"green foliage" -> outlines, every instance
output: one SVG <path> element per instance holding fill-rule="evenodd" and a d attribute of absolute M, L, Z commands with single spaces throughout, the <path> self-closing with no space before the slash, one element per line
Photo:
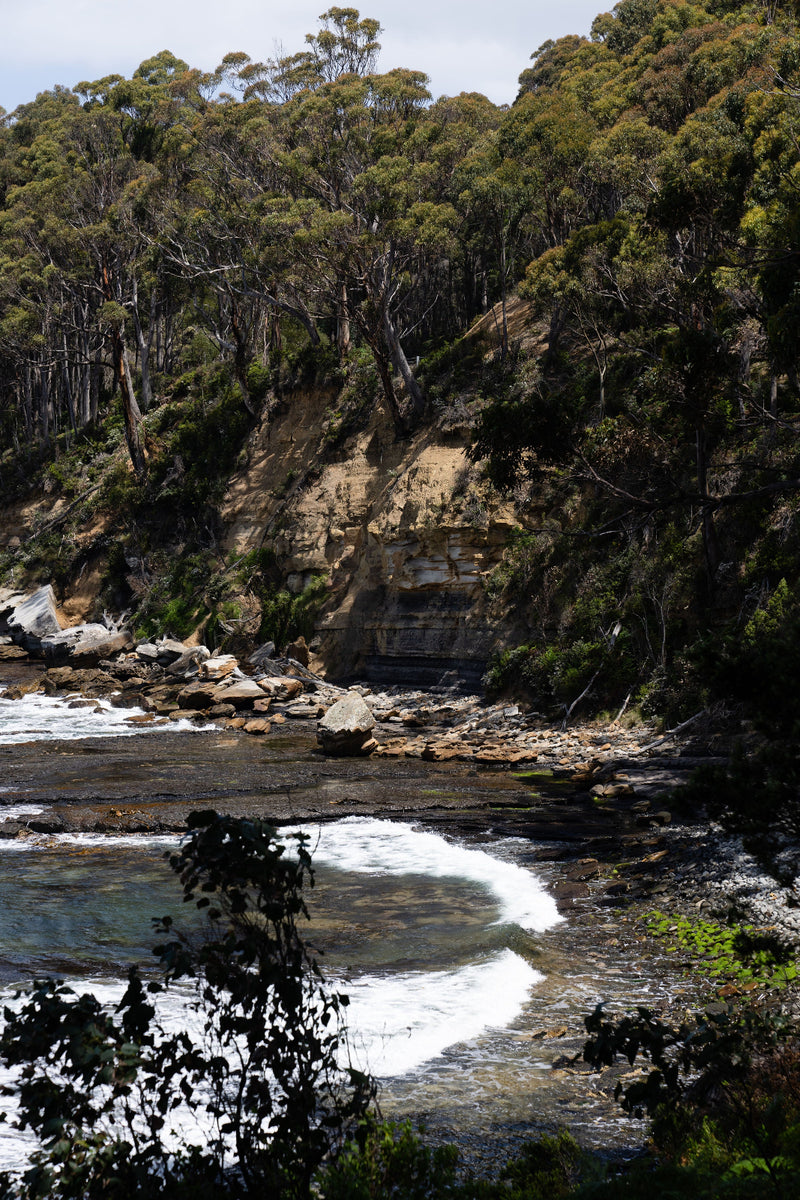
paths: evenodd
<path fill-rule="evenodd" d="M 527 1142 L 516 1159 L 511 1160 L 501 1171 L 499 1193 L 523 1200 L 560 1200 L 575 1193 L 575 1185 L 582 1172 L 589 1174 L 586 1158 L 571 1134 L 563 1130 L 553 1135 L 543 1135 L 538 1139 Z"/>
<path fill-rule="evenodd" d="M 371 1118 L 362 1123 L 334 1166 L 322 1174 L 319 1182 L 324 1200 L 377 1200 L 384 1197 L 392 1197 L 396 1200 L 439 1200 L 459 1194 L 456 1172 L 457 1150 L 448 1145 L 431 1148 L 424 1143 L 407 1120 L 399 1124 Z"/>
<path fill-rule="evenodd" d="M 351 351 L 346 365 L 344 382 L 337 396 L 336 403 L 326 414 L 326 425 L 323 434 L 325 445 L 338 448 L 351 434 L 361 431 L 375 407 L 376 401 L 380 394 L 380 383 L 373 357 L 363 350 Z"/>
<path fill-rule="evenodd" d="M 796 425 L 800 403 L 797 8 L 774 2 L 623 0 L 593 23 L 591 38 L 570 35 L 536 49 L 517 102 L 505 112 L 473 93 L 432 101 L 419 71 L 375 71 L 379 26 L 353 9 L 330 9 L 299 51 L 262 64 L 237 51 L 208 75 L 162 51 L 126 79 L 114 74 L 40 95 L 0 128 L 0 484 L 19 499 L 43 482 L 72 498 L 101 478 L 80 431 L 96 440 L 98 461 L 126 439 L 136 473 L 109 463 L 98 503 L 116 516 L 125 542 L 179 542 L 190 555 L 216 544 L 224 483 L 244 460 L 248 435 L 266 399 L 312 387 L 337 388 L 321 437 L 338 449 L 382 397 L 401 436 L 428 416 L 451 435 L 472 429 L 472 453 L 492 482 L 547 515 L 548 529 L 519 540 L 490 584 L 494 599 L 512 608 L 539 665 L 530 665 L 535 692 L 560 704 L 592 678 L 604 640 L 620 619 L 623 631 L 586 702 L 609 707 L 632 691 L 648 714 L 672 720 L 716 697 L 746 705 L 762 694 L 791 735 L 792 614 L 779 618 L 783 632 L 744 628 L 781 578 L 795 591 L 798 553 Z M 205 611 L 223 637 L 228 615 L 198 595 L 185 604 L 177 594 L 168 620 L 183 628 Z M 479 526 L 483 515 L 477 502 L 464 515 Z M 287 475 L 272 484 L 281 496 L 294 481 Z M 47 545 L 40 564 L 49 570 L 56 552 Z"/>
<path fill-rule="evenodd" d="M 309 639 L 313 630 L 314 619 L 319 608 L 325 599 L 327 583 L 324 575 L 314 576 L 300 593 L 294 595 L 285 589 L 270 589 L 262 597 L 262 618 L 259 636 L 261 641 L 273 641 L 277 647 L 283 647 L 300 636 Z"/>
<path fill-rule="evenodd" d="M 168 634 L 179 639 L 188 636 L 211 610 L 216 600 L 214 582 L 217 578 L 218 562 L 207 551 L 179 557 L 150 589 L 146 599 L 137 612 L 137 631 L 141 636 L 150 637 Z"/>
<path fill-rule="evenodd" d="M 644 1007 L 618 1019 L 605 1015 L 602 1004 L 585 1020 L 589 1037 L 583 1056 L 596 1069 L 604 1069 L 622 1058 L 633 1066 L 641 1056 L 652 1066 L 632 1082 L 618 1083 L 615 1091 L 625 1110 L 634 1115 L 648 1113 L 657 1156 L 624 1178 L 586 1191 L 598 1197 L 651 1195 L 725 1197 L 735 1200 L 766 1195 L 788 1198 L 795 1195 L 800 1177 L 800 1050 L 795 1027 L 783 1016 L 751 1009 L 710 1011 L 688 1017 L 679 1025 L 671 1024 Z"/>
<path fill-rule="evenodd" d="M 653 936 L 665 939 L 667 952 L 680 952 L 692 959 L 692 972 L 702 970 L 719 982 L 732 981 L 768 987 L 782 987 L 798 978 L 798 968 L 790 952 L 772 936 L 750 925 L 723 926 L 716 922 L 699 918 L 693 920 L 681 915 L 671 916 L 657 911 L 647 915 L 647 931 Z"/>
<path fill-rule="evenodd" d="M 398 1123 L 370 1118 L 362 1124 L 333 1167 L 320 1175 L 319 1184 L 324 1200 L 426 1200 L 502 1200 L 560 1200 L 574 1193 L 575 1184 L 582 1172 L 590 1175 L 587 1159 L 569 1133 L 563 1131 L 526 1142 L 517 1156 L 503 1166 L 495 1180 L 464 1178 L 458 1169 L 458 1153 L 453 1145 L 428 1146 L 408 1121 Z"/>
<path fill-rule="evenodd" d="M 209 506 L 220 501 L 227 481 L 235 466 L 243 444 L 252 427 L 252 418 L 242 405 L 240 397 L 231 385 L 227 372 L 217 367 L 213 372 L 195 372 L 190 398 L 160 410 L 152 433 L 158 437 L 158 451 L 151 461 L 146 502 L 171 502 L 179 514 L 196 522 Z"/>
<path fill-rule="evenodd" d="M 0 1048 L 5 1064 L 19 1069 L 20 1124 L 32 1130 L 41 1145 L 31 1169 L 17 1182 L 6 1177 L 4 1195 L 26 1200 L 91 1200 L 95 1197 L 250 1197 L 270 1195 L 296 1200 L 311 1196 L 313 1175 L 365 1113 L 375 1091 L 370 1078 L 337 1064 L 344 1045 L 342 1017 L 347 998 L 326 990 L 316 961 L 303 940 L 299 924 L 307 915 L 303 891 L 314 881 L 305 839 L 297 835 L 292 853 L 265 824 L 202 812 L 188 818 L 189 836 L 169 861 L 182 886 L 184 902 L 199 911 L 201 926 L 179 930 L 168 915 L 153 922 L 163 941 L 155 949 L 166 982 L 144 985 L 137 969 L 132 969 L 124 996 L 112 1015 L 91 994 L 78 995 L 51 980 L 37 983 L 19 1010 L 7 1009 Z M 179 1029 L 159 1017 L 160 1000 L 174 984 L 188 1000 L 190 1019 Z M 177 1121 L 177 1145 L 170 1131 Z"/>
<path fill-rule="evenodd" d="M 701 660 L 716 694 L 735 698 L 758 736 L 746 752 L 740 744 L 728 767 L 701 771 L 686 790 L 687 800 L 704 804 L 709 812 L 749 836 L 757 853 L 761 853 L 775 836 L 786 834 L 795 837 L 798 829 L 797 789 L 800 778 L 797 749 L 800 738 L 800 708 L 796 683 L 800 666 L 800 612 L 794 592 L 783 579 L 743 624 L 727 631 L 720 648 L 718 644 L 705 645 Z"/>

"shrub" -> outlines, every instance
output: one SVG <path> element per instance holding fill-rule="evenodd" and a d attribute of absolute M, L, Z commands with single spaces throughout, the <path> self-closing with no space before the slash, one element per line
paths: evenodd
<path fill-rule="evenodd" d="M 179 932 L 167 915 L 153 922 L 163 941 L 155 949 L 167 987 L 179 981 L 189 996 L 189 1018 L 177 1029 L 157 1016 L 163 984 L 144 985 L 137 968 L 131 970 L 126 991 L 112 1015 L 90 993 L 79 996 L 54 980 L 36 982 L 19 1012 L 7 1011 L 0 1049 L 5 1064 L 19 1069 L 20 1125 L 31 1128 L 41 1144 L 22 1180 L 4 1179 L 3 1196 L 31 1200 L 155 1197 L 237 1198 L 272 1196 L 293 1200 L 310 1197 L 313 1177 L 323 1161 L 340 1148 L 348 1130 L 362 1118 L 375 1093 L 371 1078 L 338 1063 L 344 1044 L 344 996 L 328 992 L 298 926 L 307 913 L 303 892 L 313 877 L 304 837 L 297 835 L 291 855 L 266 824 L 202 812 L 188 818 L 189 837 L 169 861 L 188 901 L 204 916 L 201 929 Z M 172 1140 L 170 1125 L 180 1129 L 178 1146 Z"/>
<path fill-rule="evenodd" d="M 272 641 L 280 648 L 301 636 L 310 638 L 314 625 L 314 618 L 325 597 L 327 584 L 325 575 L 318 575 L 313 577 L 307 586 L 298 594 L 293 594 L 285 589 L 271 589 L 262 597 L 262 621 L 259 635 L 262 641 Z"/>
<path fill-rule="evenodd" d="M 639 1057 L 649 1061 L 651 1069 L 628 1082 L 618 1082 L 615 1093 L 626 1111 L 637 1117 L 645 1113 L 652 1119 L 651 1134 L 658 1157 L 625 1180 L 587 1192 L 598 1198 L 622 1196 L 727 1197 L 733 1200 L 769 1195 L 788 1198 L 796 1195 L 800 1179 L 800 1050 L 794 1025 L 782 1014 L 726 1008 L 688 1016 L 679 1024 L 672 1024 L 645 1007 L 619 1018 L 605 1015 L 602 1004 L 585 1020 L 589 1037 L 583 1057 L 597 1069 L 604 1069 L 622 1057 L 633 1067 Z"/>

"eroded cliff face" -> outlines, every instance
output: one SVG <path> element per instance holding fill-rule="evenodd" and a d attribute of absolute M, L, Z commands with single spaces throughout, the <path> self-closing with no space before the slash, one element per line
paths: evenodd
<path fill-rule="evenodd" d="M 465 455 L 465 437 L 428 428 L 401 442 L 383 413 L 376 409 L 365 429 L 333 451 L 325 442 L 333 396 L 317 393 L 296 397 L 288 407 L 267 417 L 251 439 L 247 466 L 231 482 L 223 509 L 229 551 L 242 552 L 273 543 L 290 588 L 297 591 L 315 574 L 326 574 L 331 591 L 318 623 L 318 662 L 332 678 L 360 677 L 383 683 L 416 681 L 429 687 L 445 679 L 476 685 L 501 631 L 489 623 L 483 581 L 500 560 L 511 527 L 519 521 L 512 507 L 490 493 Z"/>

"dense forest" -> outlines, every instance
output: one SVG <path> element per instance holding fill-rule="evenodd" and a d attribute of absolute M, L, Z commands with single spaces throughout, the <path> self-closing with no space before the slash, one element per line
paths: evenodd
<path fill-rule="evenodd" d="M 674 720 L 721 698 L 742 702 L 758 691 L 774 719 L 786 719 L 797 588 L 799 245 L 800 48 L 794 7 L 770 3 L 624 1 L 595 20 L 589 37 L 568 36 L 537 49 L 510 108 L 473 93 L 433 100 L 421 73 L 405 69 L 377 73 L 379 24 L 349 8 L 331 8 L 298 53 L 263 63 L 233 52 L 206 75 L 164 50 L 127 78 L 114 75 L 43 93 L 4 118 L 0 134 L 0 421 L 2 484 L 7 499 L 46 482 L 115 507 L 117 552 L 137 553 L 155 502 L 170 503 L 188 552 L 198 554 L 213 534 L 215 492 L 262 408 L 310 379 L 341 391 L 344 424 L 379 404 L 391 415 L 398 439 L 457 405 L 471 427 L 471 454 L 495 488 L 514 492 L 522 522 L 488 591 L 524 618 L 531 637 L 496 657 L 488 684 L 521 683 L 542 708 L 563 707 L 585 693 L 596 708 L 630 704 Z M 100 479 L 97 463 L 124 435 L 128 461 Z M 463 334 L 490 309 L 496 329 L 491 344 Z M 39 538 L 33 561 L 46 562 L 47 539 Z M 511 298 L 525 321 L 508 324 Z"/>
<path fill-rule="evenodd" d="M 590 37 L 567 36 L 534 52 L 515 103 L 505 109 L 472 92 L 433 101 L 421 72 L 377 72 L 379 24 L 351 9 L 330 8 L 302 51 L 264 64 L 231 52 L 213 74 L 202 74 L 164 50 L 133 72 L 45 92 L 4 118 L 0 132 L 0 429 L 4 494 L 13 497 L 47 479 L 82 496 L 104 451 L 124 436 L 130 463 L 95 491 L 119 513 L 118 545 L 136 553 L 143 513 L 156 496 L 171 501 L 189 551 L 201 551 L 213 525 L 214 477 L 224 477 L 262 406 L 310 378 L 342 390 L 352 410 L 385 405 L 401 438 L 444 408 L 467 403 L 474 456 L 497 488 L 513 490 L 525 519 L 489 589 L 522 614 L 531 632 L 525 645 L 498 656 L 489 681 L 522 680 L 540 705 L 565 705 L 589 687 L 596 708 L 631 702 L 674 719 L 714 699 L 775 682 L 758 676 L 765 649 L 793 619 L 797 574 L 798 417 L 800 48 L 791 4 L 625 0 L 593 23 Z M 492 350 L 463 336 L 474 319 L 492 308 L 497 328 Z M 511 294 L 525 302 L 529 337 L 511 336 L 507 315 Z"/>

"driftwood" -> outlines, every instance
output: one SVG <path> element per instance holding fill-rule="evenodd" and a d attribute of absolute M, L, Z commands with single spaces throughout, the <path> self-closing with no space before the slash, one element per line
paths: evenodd
<path fill-rule="evenodd" d="M 92 495 L 99 490 L 102 484 L 97 484 L 80 495 L 61 512 L 57 516 L 46 522 L 31 533 L 27 535 L 28 540 L 32 540 L 62 523 L 72 511 Z"/>
<path fill-rule="evenodd" d="M 654 741 L 646 745 L 641 748 L 641 753 L 645 753 L 661 745 L 676 736 L 699 719 L 708 714 L 709 709 L 703 709 Z"/>

